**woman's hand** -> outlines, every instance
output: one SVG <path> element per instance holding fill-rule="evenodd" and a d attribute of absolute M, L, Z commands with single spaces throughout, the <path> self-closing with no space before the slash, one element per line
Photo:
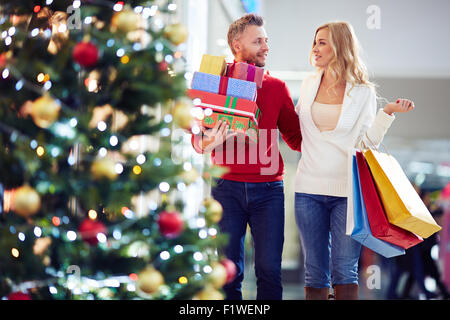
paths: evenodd
<path fill-rule="evenodd" d="M 391 115 L 395 112 L 404 112 L 402 113 L 408 112 L 414 109 L 414 105 L 413 101 L 406 99 L 397 99 L 395 103 L 393 102 L 386 104 L 386 105 L 383 110 L 389 115 Z"/>

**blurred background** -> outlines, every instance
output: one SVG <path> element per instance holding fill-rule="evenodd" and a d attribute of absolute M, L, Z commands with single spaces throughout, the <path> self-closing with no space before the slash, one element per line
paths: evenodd
<path fill-rule="evenodd" d="M 430 209 L 443 230 L 422 249 L 423 261 L 431 261 L 438 269 L 438 278 L 425 273 L 422 280 L 415 281 L 416 265 L 408 265 L 404 273 L 394 277 L 391 272 L 393 265 L 403 263 L 397 259 L 385 259 L 369 250 L 363 249 L 360 264 L 360 299 L 392 299 L 396 298 L 417 299 L 435 298 L 441 299 L 446 297 L 442 283 L 450 284 L 450 249 L 449 236 L 448 215 L 437 200 L 442 190 L 450 181 L 450 69 L 449 51 L 450 27 L 450 2 L 446 0 L 370 0 L 321 0 L 320 4 L 309 1 L 295 0 L 248 0 L 181 0 L 176 2 L 183 22 L 188 26 L 189 38 L 186 44 L 188 71 L 192 72 L 198 70 L 202 54 L 225 55 L 228 61 L 232 61 L 233 57 L 227 43 L 227 33 L 230 23 L 248 12 L 258 13 L 264 17 L 270 49 L 266 67 L 272 75 L 286 81 L 295 104 L 298 98 L 301 81 L 314 69 L 309 63 L 309 55 L 315 31 L 318 26 L 328 21 L 343 20 L 352 23 L 363 50 L 363 56 L 371 75 L 371 81 L 378 83 L 379 107 L 398 98 L 407 98 L 414 101 L 416 108 L 412 113 L 397 115 L 383 142 L 385 149 L 398 160 L 407 175 L 429 201 Z M 291 150 L 281 141 L 281 150 L 285 164 L 286 229 L 283 256 L 284 299 L 303 299 L 303 259 L 293 212 L 294 201 L 293 180 L 300 154 Z M 247 265 L 244 288 L 244 299 L 254 299 L 256 295 L 250 234 L 247 240 Z M 202 164 L 203 158 L 193 152 L 192 157 Z"/>

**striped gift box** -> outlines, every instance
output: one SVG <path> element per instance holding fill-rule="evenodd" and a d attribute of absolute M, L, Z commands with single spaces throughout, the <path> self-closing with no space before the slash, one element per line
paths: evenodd
<path fill-rule="evenodd" d="M 248 81 L 237 79 L 221 76 L 206 73 L 198 72 L 194 72 L 194 74 L 191 85 L 192 89 L 213 93 L 223 95 L 254 101 L 256 101 L 257 91 L 256 83 Z"/>

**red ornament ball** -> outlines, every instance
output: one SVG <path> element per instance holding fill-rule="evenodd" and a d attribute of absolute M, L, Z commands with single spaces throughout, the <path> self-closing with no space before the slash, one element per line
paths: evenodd
<path fill-rule="evenodd" d="M 97 64 L 99 53 L 97 46 L 90 42 L 79 42 L 74 48 L 72 54 L 73 60 L 83 67 L 91 67 Z"/>
<path fill-rule="evenodd" d="M 20 292 L 11 292 L 7 297 L 8 300 L 32 300 L 30 295 L 26 293 Z"/>
<path fill-rule="evenodd" d="M 164 211 L 159 214 L 157 222 L 160 230 L 161 234 L 168 238 L 174 238 L 180 235 L 184 228 L 184 224 L 183 220 L 181 216 L 178 212 L 174 211 L 175 212 L 170 212 Z"/>
<path fill-rule="evenodd" d="M 107 229 L 105 225 L 101 222 L 97 220 L 93 220 L 89 218 L 85 218 L 80 225 L 78 230 L 81 234 L 82 239 L 86 242 L 91 245 L 97 245 L 98 243 L 97 234 L 102 233 L 106 235 L 107 231 Z"/>
<path fill-rule="evenodd" d="M 167 71 L 169 66 L 169 64 L 165 61 L 163 61 L 159 63 L 158 66 L 159 71 Z"/>
<path fill-rule="evenodd" d="M 227 284 L 234 280 L 235 277 L 237 272 L 236 266 L 234 262 L 226 258 L 220 261 L 220 263 L 225 267 L 227 276 L 226 280 L 226 284 Z"/>

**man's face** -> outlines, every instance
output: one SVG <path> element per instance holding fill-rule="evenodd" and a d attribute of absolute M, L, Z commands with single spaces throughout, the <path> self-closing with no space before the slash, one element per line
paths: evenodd
<path fill-rule="evenodd" d="M 268 40 L 265 28 L 253 25 L 248 25 L 244 31 L 238 39 L 234 41 L 234 48 L 236 52 L 235 56 L 236 60 L 246 61 L 249 63 L 253 63 L 259 67 L 264 67 L 266 59 L 269 49 L 268 44 Z"/>

